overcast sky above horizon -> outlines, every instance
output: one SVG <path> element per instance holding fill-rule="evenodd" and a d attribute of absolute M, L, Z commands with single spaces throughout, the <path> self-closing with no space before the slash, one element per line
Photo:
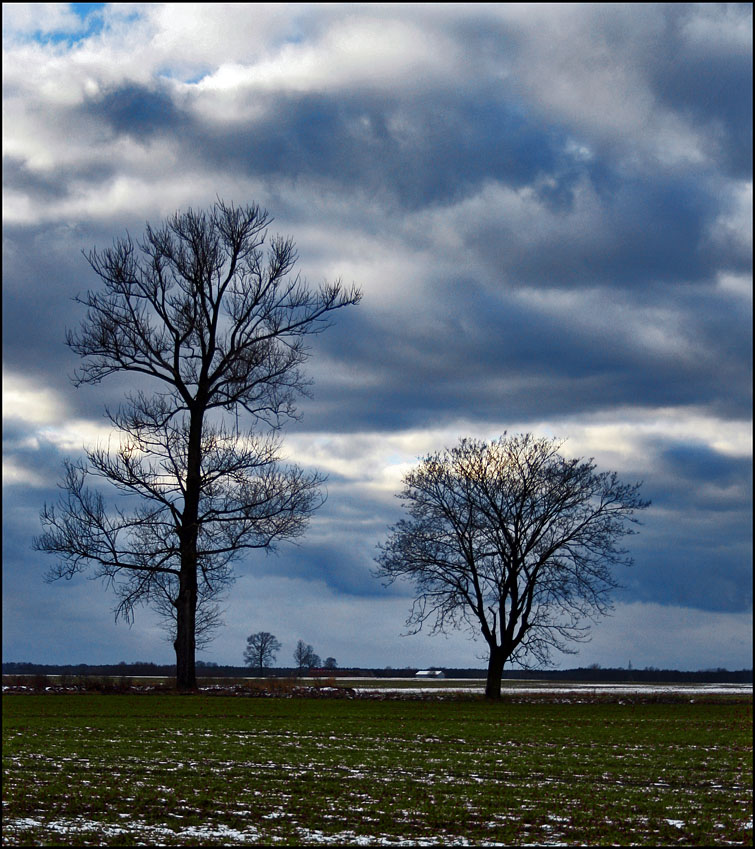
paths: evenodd
<path fill-rule="evenodd" d="M 412 598 L 407 586 L 384 588 L 371 574 L 376 545 L 400 516 L 400 478 L 420 457 L 469 436 L 491 439 L 507 431 L 565 438 L 564 453 L 594 458 L 600 470 L 615 470 L 653 502 L 637 535 L 628 539 L 636 565 L 621 574 L 614 615 L 601 621 L 577 655 L 555 656 L 560 666 L 625 666 L 691 669 L 752 667 L 752 4 L 17 4 L 3 5 L 3 660 L 45 663 L 174 662 L 174 653 L 149 611 L 138 610 L 134 627 L 112 621 L 113 596 L 97 581 L 42 582 L 50 560 L 31 548 L 43 502 L 55 501 L 63 461 L 108 432 L 102 406 L 124 392 L 123 380 L 75 389 L 68 378 L 78 363 L 63 338 L 84 316 L 72 298 L 99 284 L 80 252 L 156 223 L 178 209 L 208 207 L 219 197 L 236 204 L 259 203 L 275 218 L 270 231 L 294 236 L 301 274 L 314 285 L 337 278 L 363 289 L 363 302 L 338 313 L 333 327 L 314 341 L 308 369 L 314 396 L 299 403 L 302 420 L 284 431 L 285 456 L 328 474 L 328 499 L 299 545 L 243 558 L 226 605 L 226 625 L 200 660 L 240 665 L 247 634 L 268 629 L 283 643 L 277 663 L 290 666 L 298 638 L 345 666 L 481 666 L 484 644 L 466 636 L 401 636 Z"/>

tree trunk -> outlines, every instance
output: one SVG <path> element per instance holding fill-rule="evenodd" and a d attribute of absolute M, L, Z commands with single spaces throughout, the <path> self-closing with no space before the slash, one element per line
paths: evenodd
<path fill-rule="evenodd" d="M 488 665 L 485 698 L 492 700 L 500 700 L 501 696 L 501 685 L 503 668 L 505 660 L 505 655 L 501 649 L 491 647 Z"/>
<path fill-rule="evenodd" d="M 195 643 L 197 592 L 197 558 L 198 518 L 201 482 L 201 441 L 203 418 L 201 412 L 192 412 L 190 424 L 187 457 L 187 470 L 181 536 L 181 562 L 177 608 L 176 667 L 176 685 L 178 690 L 185 691 L 196 690 Z"/>
<path fill-rule="evenodd" d="M 197 593 L 196 569 L 182 570 L 179 593 L 177 601 L 177 635 L 174 644 L 176 655 L 176 686 L 179 691 L 191 691 L 197 689 L 195 661 L 195 625 Z"/>

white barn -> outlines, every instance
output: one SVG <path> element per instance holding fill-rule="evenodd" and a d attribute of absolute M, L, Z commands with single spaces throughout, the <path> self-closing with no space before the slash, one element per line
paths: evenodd
<path fill-rule="evenodd" d="M 432 678 L 441 679 L 445 678 L 443 671 L 439 670 L 420 670 L 416 672 L 415 678 Z"/>

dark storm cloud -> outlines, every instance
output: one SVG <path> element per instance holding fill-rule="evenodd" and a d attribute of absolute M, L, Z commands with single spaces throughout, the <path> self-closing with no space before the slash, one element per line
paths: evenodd
<path fill-rule="evenodd" d="M 723 258 L 706 244 L 706 234 L 721 211 L 712 185 L 675 175 L 656 174 L 627 181 L 608 168 L 582 164 L 563 150 L 563 132 L 536 124 L 502 98 L 468 102 L 452 97 L 412 109 L 409 103 L 312 95 L 272 99 L 265 118 L 220 136 L 182 112 L 164 91 L 128 84 L 87 103 L 88 117 L 102 120 L 116 132 L 142 138 L 181 130 L 179 143 L 189 156 L 207 157 L 228 169 L 236 164 L 254 174 L 322 177 L 350 186 L 382 187 L 411 208 L 455 200 L 484 180 L 496 179 L 516 188 L 544 173 L 553 179 L 539 190 L 538 200 L 568 220 L 579 179 L 588 181 L 601 205 L 595 230 L 572 240 L 569 231 L 552 240 L 546 231 L 537 250 L 532 250 L 531 233 L 516 232 L 506 220 L 478 222 L 467 241 L 501 281 L 516 286 L 649 288 L 711 279 Z M 486 296 L 479 285 L 460 279 L 434 290 L 449 314 L 418 328 L 398 326 L 388 335 L 362 314 L 344 320 L 341 333 L 330 334 L 328 348 L 335 354 L 348 348 L 350 357 L 382 370 L 384 383 L 360 404 L 357 388 L 348 420 L 375 422 L 375 409 L 383 411 L 386 426 L 417 424 L 458 405 L 495 418 L 504 410 L 520 416 L 528 406 L 540 414 L 644 399 L 645 404 L 711 402 L 721 395 L 720 369 L 739 356 L 739 378 L 733 394 L 742 399 L 741 380 L 747 376 L 741 358 L 744 329 L 726 313 L 711 327 L 699 327 L 710 365 L 691 381 L 696 364 L 660 361 L 613 338 L 609 326 L 598 340 L 559 318 L 543 316 L 504 297 Z M 71 265 L 72 235 L 91 244 L 96 234 L 68 233 L 53 242 L 46 227 L 34 233 L 17 231 L 18 251 L 6 270 L 10 282 L 6 304 L 8 364 L 28 363 L 25 341 L 32 329 L 70 316 L 65 326 L 76 326 L 82 310 L 68 299 L 97 281 L 78 254 L 79 273 Z M 507 371 L 549 385 L 539 402 L 528 385 L 502 393 L 494 379 Z M 42 362 L 61 367 L 59 341 L 50 333 L 36 350 Z M 404 112 L 417 132 L 402 142 L 389 127 L 391 118 Z M 27 190 L 64 193 L 65 180 L 51 184 L 26 182 Z M 8 177 L 12 185 L 23 186 L 24 165 L 13 159 Z M 727 254 L 726 270 L 741 270 L 747 256 Z M 27 298 L 33 288 L 47 290 L 32 313 Z M 723 343 L 732 349 L 725 358 L 712 357 Z M 24 259 L 33 252 L 41 259 L 32 270 Z M 340 426 L 350 426 L 339 412 Z"/>
<path fill-rule="evenodd" d="M 188 122 L 181 110 L 175 103 L 169 92 L 163 88 L 151 88 L 142 84 L 131 83 L 110 88 L 94 97 L 90 97 L 80 109 L 89 119 L 111 128 L 114 133 L 131 137 L 140 141 L 147 141 L 154 135 L 181 132 Z"/>
<path fill-rule="evenodd" d="M 3 422 L 3 439 L 4 461 L 33 470 L 37 481 L 54 481 L 59 477 L 64 456 L 56 446 L 41 438 L 30 438 L 29 428 L 27 424 L 19 420 L 7 419 Z M 27 499 L 39 510 L 39 491 L 35 489 L 23 493 L 13 502 L 17 507 L 23 499 Z M 45 496 L 49 501 L 55 497 L 56 490 L 52 487 Z"/>
<path fill-rule="evenodd" d="M 125 86 L 89 102 L 83 107 L 89 119 L 101 118 L 116 132 L 142 138 L 177 132 L 176 141 L 188 158 L 243 174 L 291 179 L 317 177 L 341 186 L 387 193 L 408 210 L 459 199 L 485 180 L 496 179 L 518 187 L 558 167 L 564 140 L 562 131 L 531 119 L 525 108 L 505 98 L 499 90 L 482 89 L 464 97 L 452 91 L 408 97 L 359 93 L 248 93 L 249 103 L 260 116 L 229 127 L 196 118 L 186 97 L 179 105 L 166 90 L 148 90 L 138 86 Z"/>
<path fill-rule="evenodd" d="M 594 192 L 587 210 L 583 213 L 576 209 L 574 186 L 568 191 L 569 199 L 561 204 L 564 218 L 544 222 L 542 232 L 521 231 L 521 222 L 500 214 L 482 223 L 469 238 L 476 251 L 488 261 L 492 272 L 513 286 L 540 286 L 560 288 L 579 288 L 597 286 L 639 289 L 665 284 L 686 283 L 709 279 L 721 265 L 736 271 L 748 267 L 748 258 L 744 253 L 734 256 L 709 243 L 709 231 L 718 216 L 727 211 L 715 185 L 683 176 L 656 174 L 620 179 L 618 174 L 602 175 L 602 182 L 581 182 L 579 189 Z"/>
<path fill-rule="evenodd" d="M 746 517 L 741 513 L 732 514 L 710 526 L 705 521 L 710 516 L 679 511 L 671 525 L 667 520 L 663 527 L 648 514 L 648 519 L 641 529 L 640 535 L 629 542 L 636 564 L 617 577 L 626 589 L 617 594 L 617 600 L 636 600 L 708 610 L 745 613 L 752 610 L 751 551 L 751 536 L 746 533 Z"/>
<path fill-rule="evenodd" d="M 654 92 L 661 102 L 696 125 L 708 127 L 717 147 L 717 160 L 720 167 L 731 176 L 745 179 L 751 174 L 753 148 L 752 111 L 742 108 L 743 103 L 752 103 L 753 83 L 752 52 L 746 49 L 721 49 L 704 43 L 691 45 L 681 37 L 681 28 L 690 22 L 690 15 L 695 9 L 688 7 L 677 12 L 672 4 L 669 10 L 669 25 L 664 34 L 664 49 L 654 52 L 649 65 L 649 74 Z M 741 15 L 743 27 L 751 26 L 746 17 L 752 12 L 748 4 L 723 4 L 732 12 Z"/>
<path fill-rule="evenodd" d="M 299 548 L 284 544 L 277 553 L 269 556 L 252 554 L 245 557 L 244 573 L 254 577 L 273 576 L 279 574 L 298 579 L 324 581 L 328 587 L 337 592 L 365 597 L 382 597 L 385 593 L 384 587 L 369 574 L 373 564 L 374 547 L 364 542 L 355 547 L 342 540 L 330 540 L 325 543 L 310 542 Z"/>
<path fill-rule="evenodd" d="M 443 98 L 423 97 L 414 101 L 367 100 L 363 98 L 321 97 L 287 98 L 277 105 L 267 121 L 256 123 L 233 141 L 248 154 L 250 167 L 257 172 L 324 177 L 337 183 L 392 194 L 406 210 L 452 201 L 474 190 L 483 181 L 496 178 L 514 186 L 529 183 L 541 171 L 551 169 L 556 157 L 555 145 L 550 133 L 528 119 L 511 104 L 487 92 L 465 102 L 447 94 Z"/>
<path fill-rule="evenodd" d="M 334 362 L 345 357 L 352 367 L 364 367 L 373 378 L 361 386 L 330 390 L 327 384 L 315 383 L 314 401 L 303 406 L 311 426 L 344 430 L 354 427 L 394 428 L 424 426 L 453 418 L 460 411 L 489 421 L 516 420 L 633 405 L 639 402 L 651 406 L 702 404 L 724 417 L 747 417 L 751 403 L 751 378 L 749 348 L 751 318 L 746 310 L 737 315 L 710 294 L 694 292 L 660 296 L 656 301 L 687 316 L 678 354 L 652 347 L 612 319 L 580 314 L 580 308 L 547 313 L 464 279 L 445 283 L 447 291 L 433 292 L 447 309 L 408 316 L 389 325 L 373 323 L 365 309 L 344 317 L 316 343 L 312 366 L 317 370 L 317 350 L 324 350 Z M 657 302 L 646 294 L 645 305 Z"/>
<path fill-rule="evenodd" d="M 726 528 L 727 521 L 745 522 L 739 541 L 746 541 L 748 529 L 747 517 L 751 516 L 752 492 L 752 466 L 748 458 L 726 456 L 704 444 L 685 442 L 678 442 L 664 447 L 658 446 L 656 467 L 647 485 L 655 490 L 654 502 L 663 509 L 673 508 L 696 516 L 699 522 L 705 516 L 705 529 L 711 529 L 722 545 L 732 540 L 731 529 Z"/>
<path fill-rule="evenodd" d="M 11 226 L 5 228 L 6 247 L 3 263 L 3 359 L 6 367 L 17 372 L 51 376 L 54 386 L 62 379 L 66 368 L 72 368 L 75 363 L 73 356 L 66 357 L 63 325 L 74 321 L 77 311 L 72 300 L 77 291 L 81 291 L 75 268 L 76 237 L 60 232 L 60 238 L 55 239 L 55 229 L 48 226 L 30 228 Z"/>
<path fill-rule="evenodd" d="M 727 456 L 705 444 L 686 441 L 660 443 L 647 446 L 656 458 L 653 468 L 644 481 L 645 496 L 652 499 L 653 508 L 643 516 L 640 536 L 629 539 L 638 566 L 622 577 L 631 597 L 710 610 L 747 612 L 752 607 L 751 564 L 752 513 L 752 464 L 750 458 Z"/>
<path fill-rule="evenodd" d="M 751 465 L 745 460 L 720 454 L 704 444 L 687 444 L 681 443 L 668 448 L 661 453 L 660 458 L 674 478 L 689 481 L 701 478 L 722 488 L 739 483 L 742 487 L 742 492 L 746 492 L 746 485 L 752 477 Z"/>
<path fill-rule="evenodd" d="M 57 172 L 53 173 L 40 173 L 31 170 L 23 158 L 15 156 L 5 156 L 3 162 L 3 182 L 5 190 L 14 190 L 33 197 L 43 202 L 61 198 L 66 196 L 69 190 L 70 174 Z M 94 179 L 101 179 L 102 174 L 97 174 Z"/>
<path fill-rule="evenodd" d="M 48 379 L 48 385 L 67 390 L 71 389 L 70 378 L 78 365 L 78 359 L 65 344 L 66 329 L 76 329 L 85 316 L 86 309 L 75 301 L 76 296 L 84 296 L 87 290 L 99 288 L 100 281 L 92 271 L 82 253 L 95 245 L 102 247 L 111 244 L 114 234 L 107 224 L 92 226 L 85 223 L 71 222 L 29 226 L 9 225 L 4 228 L 5 246 L 3 261 L 3 355 L 5 367 L 14 372 Z M 85 392 L 79 396 L 83 403 L 87 397 Z"/>
<path fill-rule="evenodd" d="M 466 100 L 445 91 L 413 100 L 371 96 L 310 94 L 256 95 L 263 103 L 262 117 L 229 129 L 202 122 L 172 100 L 166 90 L 148 90 L 141 86 L 126 86 L 86 105 L 89 118 L 101 118 L 117 132 L 145 140 L 157 134 L 173 134 L 185 159 L 242 175 L 291 180 L 320 179 L 351 192 L 357 187 L 412 210 L 458 201 L 492 179 L 514 190 L 535 183 L 533 199 L 548 214 L 541 232 L 524 229 L 520 220 L 492 207 L 487 218 L 468 227 L 467 248 L 488 262 L 491 274 L 508 285 L 577 288 L 594 285 L 639 289 L 654 286 L 712 280 L 719 269 L 737 272 L 749 270 L 750 257 L 747 249 L 711 241 L 710 232 L 718 217 L 730 211 L 717 183 L 708 176 L 658 171 L 627 176 L 624 166 L 612 166 L 605 160 L 586 162 L 567 146 L 568 135 L 562 126 L 544 123 L 498 91 L 479 90 Z M 582 211 L 586 192 L 590 206 Z"/>

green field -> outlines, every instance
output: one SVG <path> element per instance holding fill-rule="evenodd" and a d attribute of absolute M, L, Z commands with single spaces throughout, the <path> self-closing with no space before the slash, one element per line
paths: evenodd
<path fill-rule="evenodd" d="M 752 702 L 734 699 L 717 702 L 557 704 L 546 702 L 493 704 L 474 698 L 411 700 L 257 698 L 199 695 L 46 695 L 3 696 L 3 843 L 10 845 L 237 845 L 241 844 L 336 845 L 697 845 L 752 844 Z"/>

